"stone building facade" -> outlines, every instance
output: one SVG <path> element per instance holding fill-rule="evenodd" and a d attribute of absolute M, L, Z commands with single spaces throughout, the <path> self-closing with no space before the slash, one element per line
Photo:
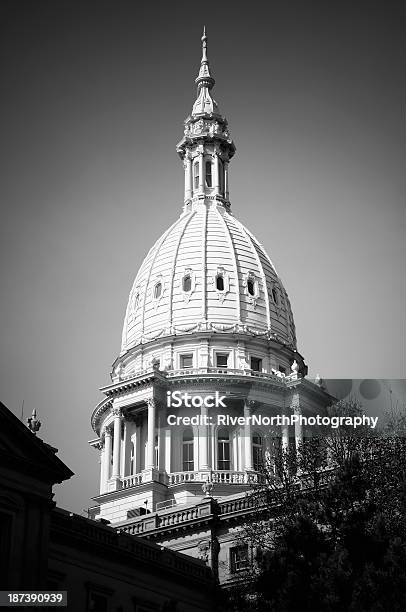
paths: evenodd
<path fill-rule="evenodd" d="M 2 590 L 27 591 L 67 591 L 67 611 L 78 612 L 209 612 L 216 609 L 218 596 L 215 579 L 209 567 L 203 562 L 132 535 L 121 533 L 101 521 L 95 521 L 55 507 L 52 490 L 53 485 L 69 479 L 73 474 L 57 456 L 55 450 L 34 434 L 4 406 L 0 403 L 0 537 L 0 581 Z"/>

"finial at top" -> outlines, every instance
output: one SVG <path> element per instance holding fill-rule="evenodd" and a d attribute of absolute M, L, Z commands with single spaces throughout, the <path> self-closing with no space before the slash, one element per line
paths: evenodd
<path fill-rule="evenodd" d="M 201 64 L 198 76 L 195 81 L 197 84 L 199 89 L 203 86 L 207 87 L 210 91 L 216 82 L 210 73 L 209 64 L 207 56 L 207 40 L 206 29 L 204 25 L 203 30 L 203 34 L 201 38 L 202 42 L 202 55 Z"/>

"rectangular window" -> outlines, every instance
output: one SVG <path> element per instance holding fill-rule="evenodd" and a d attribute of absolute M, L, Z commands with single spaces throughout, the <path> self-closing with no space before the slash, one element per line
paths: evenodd
<path fill-rule="evenodd" d="M 217 354 L 216 357 L 216 367 L 219 368 L 227 368 L 228 366 L 228 354 Z"/>
<path fill-rule="evenodd" d="M 199 162 L 196 162 L 193 167 L 194 169 L 194 188 L 197 189 L 199 185 Z"/>
<path fill-rule="evenodd" d="M 223 470 L 230 471 L 230 446 L 229 442 L 224 442 L 220 441 L 218 444 L 218 470 Z"/>
<path fill-rule="evenodd" d="M 187 441 L 183 442 L 183 471 L 193 471 L 194 467 L 194 465 L 193 440 L 191 441 Z"/>
<path fill-rule="evenodd" d="M 230 549 L 230 569 L 231 573 L 235 573 L 243 571 L 247 569 L 249 565 L 248 550 L 248 545 L 244 545 L 236 547 Z"/>
<path fill-rule="evenodd" d="M 210 188 L 211 186 L 212 188 L 212 165 L 210 161 L 207 161 L 205 166 L 206 172 L 206 186 Z"/>
<path fill-rule="evenodd" d="M 194 367 L 193 366 L 193 354 L 186 354 L 180 356 L 180 365 L 181 369 L 190 368 Z"/>
<path fill-rule="evenodd" d="M 255 471 L 260 471 L 260 470 L 263 465 L 262 449 L 261 446 L 258 446 L 254 444 L 253 447 L 253 467 Z"/>
<path fill-rule="evenodd" d="M 262 359 L 254 357 L 251 357 L 251 369 L 254 371 L 262 372 Z"/>

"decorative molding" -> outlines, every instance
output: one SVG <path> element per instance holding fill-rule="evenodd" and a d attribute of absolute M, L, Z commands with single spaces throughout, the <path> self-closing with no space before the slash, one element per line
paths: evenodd
<path fill-rule="evenodd" d="M 192 268 L 186 267 L 184 271 L 180 280 L 180 287 L 182 292 L 184 303 L 188 304 L 191 298 L 191 297 L 195 290 L 196 284 L 196 275 Z M 191 287 L 190 291 L 185 291 L 183 287 L 184 280 L 189 275 L 191 282 Z"/>
<path fill-rule="evenodd" d="M 156 310 L 161 301 L 165 294 L 166 290 L 166 283 L 164 278 L 162 274 L 160 273 L 156 275 L 155 276 L 152 288 L 152 303 L 155 309 Z M 161 283 L 161 291 L 159 296 L 155 298 L 155 289 L 159 283 L 160 285 Z"/>
<path fill-rule="evenodd" d="M 226 296 L 230 290 L 230 278 L 229 274 L 226 269 L 222 266 L 218 266 L 215 274 L 211 278 L 212 284 L 219 300 L 222 305 Z M 224 289 L 222 290 L 217 289 L 217 278 L 222 276 Z"/>
<path fill-rule="evenodd" d="M 250 269 L 243 277 L 242 285 L 244 289 L 244 293 L 247 297 L 249 302 L 253 305 L 254 309 L 256 308 L 258 299 L 260 295 L 260 291 L 259 282 L 254 272 L 253 273 Z M 248 290 L 248 283 L 250 280 L 253 284 L 254 288 L 254 295 L 250 294 Z"/>

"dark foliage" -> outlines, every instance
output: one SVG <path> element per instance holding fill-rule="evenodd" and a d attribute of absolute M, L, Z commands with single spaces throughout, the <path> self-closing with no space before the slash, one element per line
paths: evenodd
<path fill-rule="evenodd" d="M 265 466 L 262 481 L 251 494 L 256 501 L 256 518 L 245 526 L 243 538 L 255 553 L 255 565 L 241 587 L 233 590 L 230 605 L 231 610 L 276 611 L 379 611 L 406 610 L 406 439 L 398 436 L 353 436 L 344 430 L 332 436 L 305 441 L 294 459 L 290 450 L 281 449 L 273 464 Z"/>

